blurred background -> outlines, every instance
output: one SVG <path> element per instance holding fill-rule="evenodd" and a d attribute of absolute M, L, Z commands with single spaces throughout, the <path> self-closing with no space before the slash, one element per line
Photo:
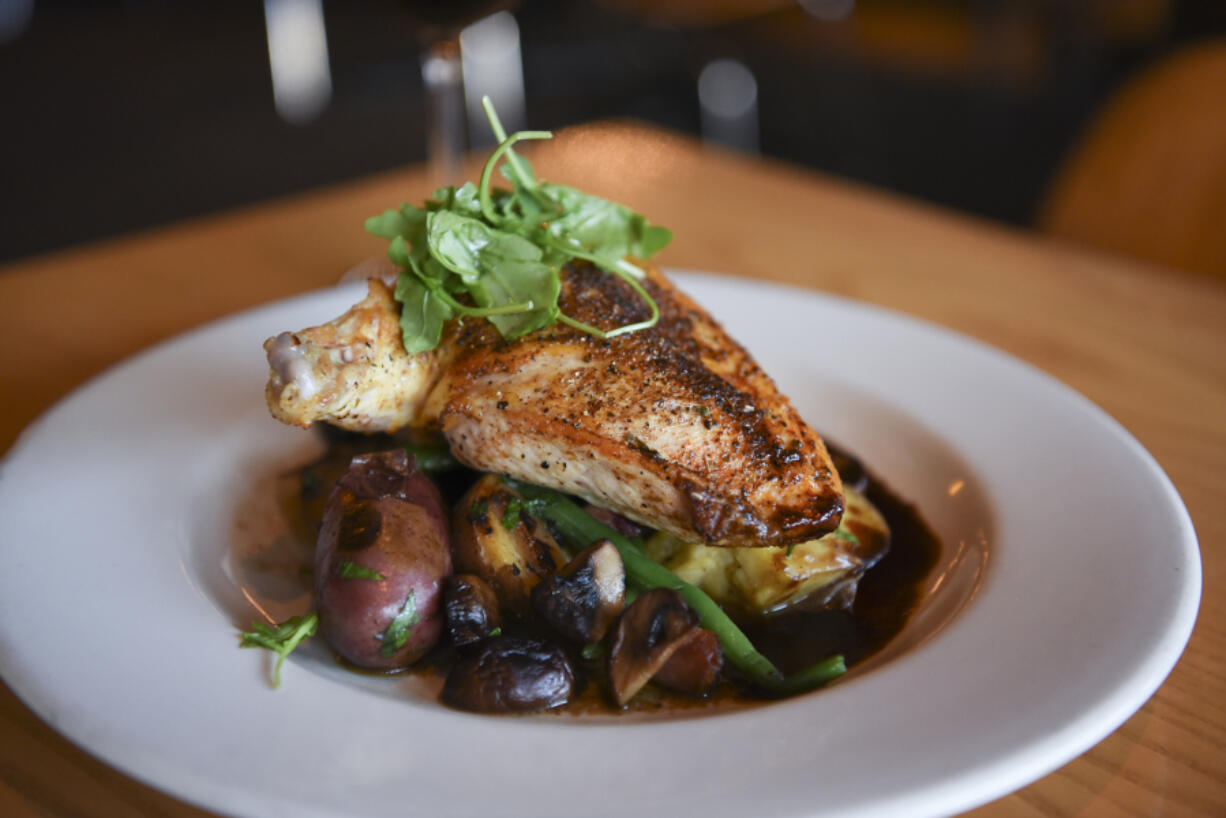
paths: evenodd
<path fill-rule="evenodd" d="M 1162 58 L 1226 33 L 1226 2 L 1158 0 L 712 0 L 537 0 L 424 4 L 402 0 L 0 0 L 0 91 L 3 217 L 0 221 L 0 260 L 9 260 L 328 184 L 427 158 L 424 71 L 449 69 L 422 59 L 423 48 L 463 32 L 462 74 L 471 93 L 492 90 L 509 127 L 554 129 L 596 118 L 631 118 L 1011 224 L 1030 226 L 1040 220 L 1054 180 L 1095 117 L 1119 89 Z M 491 141 L 485 126 L 455 110 L 461 132 L 477 147 Z"/>

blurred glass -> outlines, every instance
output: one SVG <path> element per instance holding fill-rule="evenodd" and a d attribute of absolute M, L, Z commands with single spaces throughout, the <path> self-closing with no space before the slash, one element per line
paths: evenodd
<path fill-rule="evenodd" d="M 33 16 L 34 6 L 33 0 L 0 0 L 0 43 L 6 43 L 17 39 L 28 28 Z"/>
<path fill-rule="evenodd" d="M 745 64 L 736 60 L 724 58 L 712 61 L 703 68 L 698 79 L 698 96 L 700 105 L 702 137 L 705 141 L 719 143 L 746 153 L 757 154 L 759 145 L 759 132 L 757 98 L 758 88 L 755 76 Z"/>
<path fill-rule="evenodd" d="M 276 110 L 283 119 L 294 124 L 304 124 L 318 117 L 327 106 L 331 97 L 332 87 L 325 26 L 321 0 L 263 0 L 270 68 Z"/>
<path fill-rule="evenodd" d="M 481 18 L 514 5 L 513 0 L 450 0 L 446 2 L 430 2 L 426 0 L 391 0 L 409 21 L 417 35 L 421 52 L 421 68 L 426 97 L 425 119 L 427 158 L 431 175 L 437 184 L 446 184 L 458 181 L 466 148 L 465 109 L 460 33 L 466 26 Z"/>
<path fill-rule="evenodd" d="M 500 118 L 508 134 L 524 129 L 526 125 L 523 67 L 518 23 L 510 12 L 501 10 L 466 27 L 460 35 L 462 55 L 464 91 L 467 105 L 470 144 L 474 147 L 494 144 L 496 139 L 482 108 L 482 97 L 488 95 L 496 106 Z"/>

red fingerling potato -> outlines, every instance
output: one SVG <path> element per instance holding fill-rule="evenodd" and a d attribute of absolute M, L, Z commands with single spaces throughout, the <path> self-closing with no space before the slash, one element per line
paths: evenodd
<path fill-rule="evenodd" d="M 315 595 L 321 634 L 340 657 L 361 668 L 385 671 L 406 667 L 419 659 L 437 643 L 442 630 L 441 585 L 453 571 L 447 517 L 437 488 L 402 449 L 356 456 L 328 499 L 317 543 L 315 559 Z"/>

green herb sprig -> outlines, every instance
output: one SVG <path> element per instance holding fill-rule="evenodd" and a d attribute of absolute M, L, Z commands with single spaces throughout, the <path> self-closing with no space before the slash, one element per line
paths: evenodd
<path fill-rule="evenodd" d="M 361 565 L 348 560 L 342 560 L 337 567 L 337 575 L 344 579 L 357 579 L 377 581 L 382 581 L 386 578 L 379 572 L 366 566 Z"/>
<path fill-rule="evenodd" d="M 494 324 L 503 338 L 510 340 L 558 322 L 603 339 L 655 326 L 659 318 L 658 306 L 640 283 L 646 274 L 626 257 L 648 259 L 668 244 L 673 234 L 628 208 L 572 188 L 537 179 L 529 162 L 512 149 L 517 142 L 553 138 L 548 131 L 521 131 L 507 135 L 488 97 L 482 103 L 499 144 L 484 165 L 479 184 L 438 188 L 421 209 L 407 204 L 366 220 L 366 231 L 390 240 L 388 256 L 400 269 L 394 297 L 401 303 L 401 327 L 405 350 L 412 355 L 437 347 L 445 322 L 455 317 L 484 318 Z M 585 260 L 625 281 L 648 306 L 649 318 L 608 330 L 587 324 L 563 313 L 558 305 L 561 267 L 575 260 Z M 502 174 L 511 184 L 510 191 L 491 187 L 494 170 L 505 157 Z"/>
<path fill-rule="evenodd" d="M 274 666 L 272 680 L 274 688 L 279 688 L 281 683 L 281 667 L 286 657 L 304 640 L 314 635 L 318 628 L 318 615 L 314 611 L 304 616 L 295 616 L 272 627 L 264 623 L 252 622 L 253 631 L 240 633 L 240 648 L 264 648 L 277 654 L 278 658 Z"/>
<path fill-rule="evenodd" d="M 420 622 L 420 616 L 417 609 L 414 591 L 410 591 L 407 596 L 400 612 L 396 615 L 383 634 L 378 637 L 381 642 L 380 654 L 385 657 L 392 656 L 407 643 L 412 634 L 414 626 Z"/>

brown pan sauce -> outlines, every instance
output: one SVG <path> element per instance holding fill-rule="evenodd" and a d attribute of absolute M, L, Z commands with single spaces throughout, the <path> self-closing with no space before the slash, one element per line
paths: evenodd
<path fill-rule="evenodd" d="M 849 608 L 793 609 L 757 618 L 741 618 L 738 623 L 758 650 L 786 674 L 797 672 L 835 654 L 842 654 L 849 669 L 877 653 L 899 634 L 921 602 L 925 581 L 939 560 L 941 543 L 916 510 L 861 465 L 858 460 L 834 446 L 828 447 L 845 483 L 860 489 L 888 522 L 890 533 L 889 551 L 860 578 L 854 601 Z M 361 436 L 325 431 L 328 451 L 324 457 L 302 468 L 297 474 L 301 489 L 301 514 L 308 522 L 320 519 L 330 490 L 354 454 L 397 445 L 393 439 L 380 436 Z M 763 700 L 735 681 L 736 670 L 726 667 L 726 678 L 703 700 L 690 699 L 650 685 L 636 696 L 628 710 L 640 712 L 682 709 L 708 710 Z M 602 676 L 602 657 L 584 660 L 576 656 L 577 665 L 589 681 L 575 699 L 558 711 L 578 715 L 609 712 L 612 708 Z M 448 504 L 456 502 L 478 474 L 463 469 L 432 475 Z M 454 649 L 444 643 L 410 671 L 445 676 L 454 659 Z M 345 666 L 367 676 L 372 672 Z"/>

